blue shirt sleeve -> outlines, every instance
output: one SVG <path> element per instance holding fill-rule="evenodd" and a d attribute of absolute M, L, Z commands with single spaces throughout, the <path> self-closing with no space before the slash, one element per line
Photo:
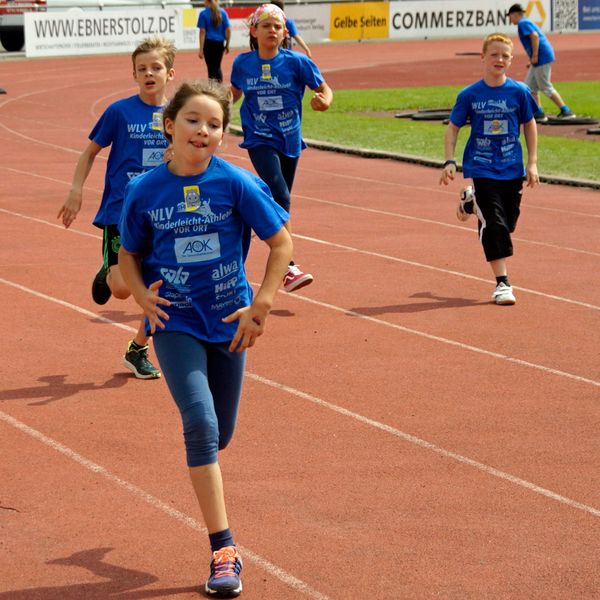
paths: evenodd
<path fill-rule="evenodd" d="M 294 36 L 298 35 L 298 30 L 296 26 L 294 21 L 291 19 L 286 19 L 286 28 L 288 32 L 291 37 L 296 37 Z"/>
<path fill-rule="evenodd" d="M 463 127 L 466 123 L 469 116 L 470 107 L 466 97 L 465 89 L 458 94 L 455 104 L 452 109 L 449 119 L 456 127 Z"/>

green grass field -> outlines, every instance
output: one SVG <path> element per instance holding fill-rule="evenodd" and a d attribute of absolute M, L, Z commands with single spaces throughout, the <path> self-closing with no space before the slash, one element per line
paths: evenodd
<path fill-rule="evenodd" d="M 337 144 L 416 156 L 439 160 L 443 160 L 443 139 L 445 126 L 439 122 L 418 122 L 407 119 L 393 119 L 393 113 L 414 109 L 452 106 L 461 86 L 440 86 L 442 87 L 359 90 L 340 90 L 334 92 L 334 102 L 330 110 L 324 113 L 317 113 L 311 110 L 308 104 L 310 94 L 306 94 L 303 118 L 303 134 L 305 138 Z M 556 135 L 540 135 L 538 142 L 538 168 L 541 175 L 570 177 L 596 181 L 600 181 L 600 136 L 590 136 L 586 140 L 570 139 Z M 556 87 L 572 109 L 580 116 L 592 116 L 600 119 L 600 96 L 598 92 L 600 81 L 555 83 Z M 460 161 L 469 130 L 466 126 L 460 133 L 456 156 Z M 544 108 L 548 114 L 557 113 L 556 107 L 546 98 L 542 97 Z M 237 105 L 232 122 L 240 124 Z"/>

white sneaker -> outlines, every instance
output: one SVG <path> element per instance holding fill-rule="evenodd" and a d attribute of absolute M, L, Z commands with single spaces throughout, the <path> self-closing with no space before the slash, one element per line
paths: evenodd
<path fill-rule="evenodd" d="M 492 296 L 494 302 L 499 305 L 515 305 L 516 299 L 513 293 L 513 290 L 511 286 L 507 285 L 503 282 L 500 282 L 497 286 Z"/>
<path fill-rule="evenodd" d="M 291 292 L 306 286 L 313 282 L 313 277 L 311 274 L 302 272 L 297 265 L 290 265 L 286 274 L 283 279 L 283 287 L 286 292 Z"/>
<path fill-rule="evenodd" d="M 461 190 L 459 203 L 457 207 L 456 214 L 459 221 L 466 222 L 469 218 L 471 214 L 476 214 L 475 194 L 472 186 L 468 186 Z"/>

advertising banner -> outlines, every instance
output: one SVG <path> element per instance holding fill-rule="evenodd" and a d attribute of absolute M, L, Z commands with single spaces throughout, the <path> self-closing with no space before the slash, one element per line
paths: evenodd
<path fill-rule="evenodd" d="M 578 25 L 580 30 L 589 30 L 600 29 L 600 0 L 579 0 Z"/>
<path fill-rule="evenodd" d="M 345 40 L 376 39 L 387 39 L 389 34 L 389 4 L 385 2 L 365 2 L 363 3 L 335 3 L 330 6 L 329 36 L 332 41 Z"/>
<path fill-rule="evenodd" d="M 517 28 L 512 25 L 506 13 L 511 3 L 510 0 L 494 0 L 483 3 L 479 0 L 443 0 L 421 1 L 408 0 L 390 3 L 390 39 L 409 39 L 435 37 L 464 37 L 483 36 L 498 31 L 514 35 Z M 522 3 L 528 17 L 538 24 L 542 30 L 549 31 L 551 27 L 551 19 L 550 0 L 532 0 Z"/>
<path fill-rule="evenodd" d="M 117 52 L 132 52 L 143 38 L 153 35 L 159 35 L 173 42 L 180 48 L 181 36 L 180 15 L 176 9 L 148 10 L 140 11 L 132 15 L 132 11 L 105 11 L 30 13 L 25 14 L 26 57 L 99 54 Z"/>

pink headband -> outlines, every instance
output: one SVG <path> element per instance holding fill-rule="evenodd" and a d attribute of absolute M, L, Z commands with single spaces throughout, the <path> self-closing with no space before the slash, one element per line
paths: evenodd
<path fill-rule="evenodd" d="M 261 4 L 251 16 L 249 20 L 249 26 L 255 27 L 262 21 L 270 17 L 272 17 L 278 20 L 285 25 L 286 19 L 284 12 L 279 7 L 274 4 Z"/>

